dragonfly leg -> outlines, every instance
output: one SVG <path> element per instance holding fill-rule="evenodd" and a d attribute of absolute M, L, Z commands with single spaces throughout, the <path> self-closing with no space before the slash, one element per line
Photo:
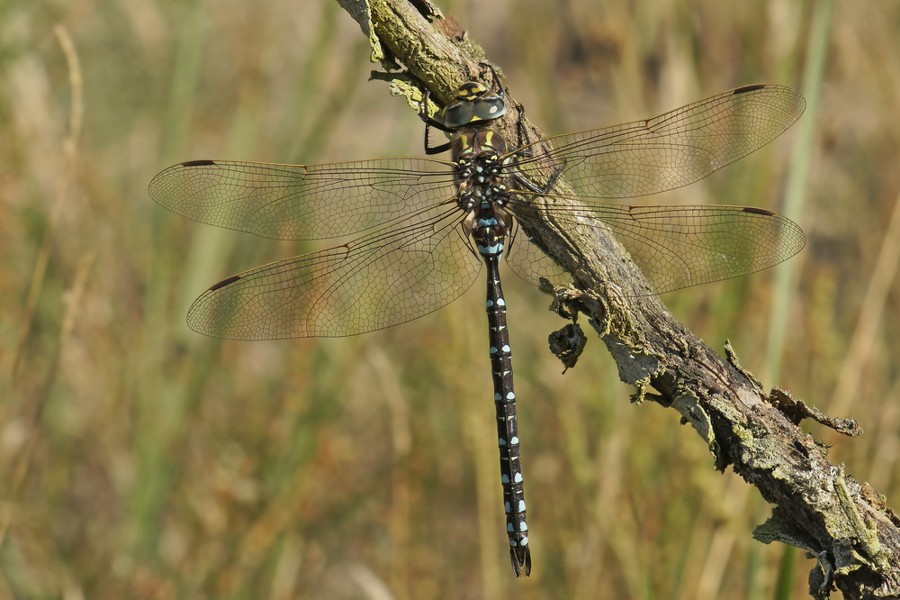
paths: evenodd
<path fill-rule="evenodd" d="M 523 105 L 517 102 L 515 106 L 518 115 L 517 124 L 517 144 L 519 148 L 516 152 L 517 157 L 529 158 L 532 157 L 533 153 L 531 149 L 531 140 L 525 122 L 524 114 L 525 110 Z"/>
<path fill-rule="evenodd" d="M 542 186 L 533 181 L 520 173 L 513 173 L 513 177 L 517 183 L 521 185 L 527 190 L 542 196 L 549 194 L 553 189 L 557 183 L 560 177 L 565 170 L 567 162 L 563 161 L 554 171 L 551 175 L 546 184 Z"/>
<path fill-rule="evenodd" d="M 565 170 L 566 166 L 566 160 L 563 160 L 554 171 L 545 185 L 541 186 L 520 173 L 513 173 L 514 179 L 528 190 L 540 195 L 546 195 L 554 188 L 559 178 Z M 518 148 L 515 152 L 516 156 L 522 158 L 530 158 L 534 155 L 531 149 L 531 141 L 524 118 L 524 106 L 517 102 L 516 107 L 518 114 L 517 126 L 518 144 Z"/>
<path fill-rule="evenodd" d="M 430 90 L 425 88 L 423 100 L 419 116 L 425 124 L 424 143 L 424 148 L 426 155 L 430 155 L 439 154 L 447 151 L 452 147 L 449 141 L 443 144 L 432 146 L 429 145 L 430 133 L 431 127 L 444 132 L 449 132 L 453 131 L 438 120 L 431 117 L 428 113 L 428 106 L 430 98 Z"/>

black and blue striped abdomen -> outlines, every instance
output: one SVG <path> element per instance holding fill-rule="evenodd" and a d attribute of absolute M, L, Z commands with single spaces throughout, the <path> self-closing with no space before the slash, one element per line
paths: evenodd
<path fill-rule="evenodd" d="M 489 342 L 500 457 L 500 465 L 507 533 L 509 541 L 512 566 L 517 575 L 530 573 L 531 563 L 523 479 L 520 457 L 520 447 L 510 344 L 507 323 L 507 306 L 503 293 L 499 273 L 499 264 L 509 228 L 503 219 L 491 206 L 483 210 L 479 210 L 475 227 L 471 235 L 487 267 L 486 309 L 489 327 Z"/>
<path fill-rule="evenodd" d="M 520 447 L 510 344 L 506 316 L 507 308 L 498 274 L 499 255 L 484 257 L 488 267 L 487 296 L 486 308 L 489 326 L 490 355 L 500 457 L 500 464 L 507 532 L 509 540 L 512 565 L 517 574 L 529 574 L 531 567 L 523 476 L 520 459 Z"/>

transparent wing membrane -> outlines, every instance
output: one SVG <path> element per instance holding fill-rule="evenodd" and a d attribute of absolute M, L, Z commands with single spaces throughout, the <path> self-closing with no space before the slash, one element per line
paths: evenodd
<path fill-rule="evenodd" d="M 785 217 L 760 209 L 731 206 L 633 206 L 597 203 L 583 208 L 556 207 L 552 209 L 553 219 L 571 230 L 579 229 L 590 234 L 598 228 L 607 227 L 624 246 L 650 283 L 653 293 L 658 294 L 757 272 L 783 262 L 801 250 L 805 244 L 805 236 L 799 226 Z M 541 255 L 517 243 L 511 251 L 508 262 L 519 276 L 536 283 L 539 276 L 549 277 L 548 266 Z"/>
<path fill-rule="evenodd" d="M 261 266 L 224 280 L 200 296 L 189 311 L 188 322 L 193 329 L 218 338 L 253 339 L 352 335 L 409 321 L 449 303 L 470 286 L 480 266 L 456 201 L 454 163 L 427 159 L 395 158 L 315 165 L 284 165 L 236 161 L 200 160 L 177 164 L 159 173 L 149 184 L 150 197 L 167 209 L 201 222 L 277 239 L 321 239 L 368 232 L 356 240 L 334 248 Z M 627 206 L 602 200 L 653 194 L 690 184 L 765 145 L 786 130 L 803 112 L 805 100 L 787 87 L 765 85 L 740 87 L 644 121 L 556 136 L 530 146 L 531 157 L 514 150 L 509 170 L 532 182 L 544 181 L 550 172 L 560 172 L 578 194 L 573 199 L 549 192 L 546 199 L 536 203 L 534 190 L 514 193 L 508 208 L 521 221 L 535 218 L 535 211 L 550 211 L 555 221 L 588 234 L 606 227 L 622 242 L 658 293 L 751 273 L 774 265 L 799 252 L 806 240 L 797 224 L 765 210 L 726 206 Z M 514 225 L 506 259 L 516 273 L 535 284 L 541 275 L 559 279 L 564 272 Z"/>
<path fill-rule="evenodd" d="M 197 221 L 225 228 L 244 231 L 268 238 L 295 240 L 327 239 L 360 232 L 451 198 L 455 193 L 452 164 L 428 159 L 396 158 L 316 165 L 286 165 L 239 161 L 199 160 L 174 165 L 155 175 L 148 188 L 153 200 L 173 212 Z"/>
<path fill-rule="evenodd" d="M 799 118 L 805 107 L 805 100 L 790 88 L 771 85 L 738 88 L 694 103 L 650 119 L 599 129 L 555 136 L 547 139 L 554 149 L 542 153 L 540 144 L 533 144 L 534 157 L 519 160 L 516 170 L 532 180 L 541 180 L 546 172 L 562 168 L 564 177 L 586 203 L 595 198 L 619 198 L 651 195 L 688 185 L 749 154 L 778 137 Z"/>
<path fill-rule="evenodd" d="M 202 294 L 190 308 L 187 319 L 189 326 L 196 331 L 215 337 L 248 340 L 347 336 L 380 329 L 411 320 L 438 309 L 453 300 L 470 287 L 481 266 L 458 227 L 461 216 L 457 208 L 444 206 L 439 210 L 428 211 L 393 226 L 384 227 L 345 245 L 260 266 L 220 282 Z"/>

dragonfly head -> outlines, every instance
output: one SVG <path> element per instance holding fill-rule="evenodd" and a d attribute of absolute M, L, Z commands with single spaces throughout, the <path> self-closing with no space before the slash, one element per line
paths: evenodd
<path fill-rule="evenodd" d="M 441 120 L 447 128 L 456 129 L 479 122 L 494 120 L 506 114 L 507 108 L 504 100 L 501 94 L 491 92 L 485 85 L 479 82 L 468 82 L 458 87 L 454 95 L 454 101 L 446 106 L 441 113 Z"/>

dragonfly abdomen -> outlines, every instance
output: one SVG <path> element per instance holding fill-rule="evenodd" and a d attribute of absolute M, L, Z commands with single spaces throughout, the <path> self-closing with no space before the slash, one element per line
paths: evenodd
<path fill-rule="evenodd" d="M 511 350 L 506 316 L 507 310 L 499 276 L 499 260 L 503 245 L 497 253 L 483 254 L 487 269 L 487 297 L 486 306 L 489 328 L 490 355 L 500 457 L 500 465 L 507 533 L 509 541 L 511 562 L 516 575 L 530 575 L 531 563 L 523 479 L 521 464 L 517 412 L 513 378 Z"/>

